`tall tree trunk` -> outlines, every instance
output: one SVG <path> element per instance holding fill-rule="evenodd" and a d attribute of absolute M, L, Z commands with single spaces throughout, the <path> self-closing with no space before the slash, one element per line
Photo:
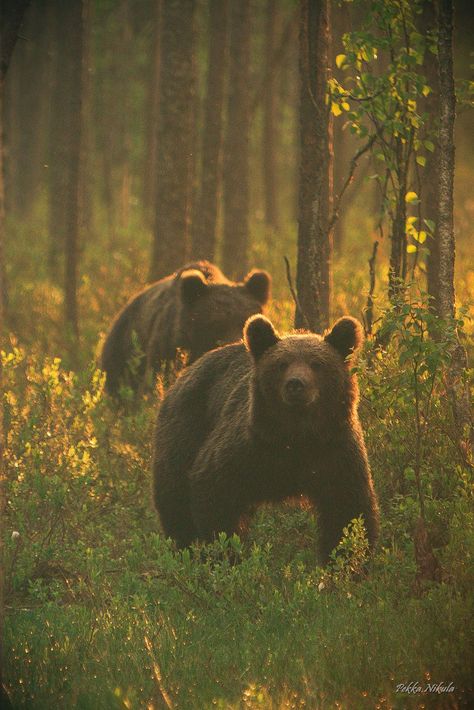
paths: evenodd
<path fill-rule="evenodd" d="M 287 33 L 290 39 L 286 42 L 281 64 L 278 93 L 278 121 L 281 128 L 280 141 L 285 145 L 278 156 L 277 167 L 279 174 L 285 176 L 281 186 L 281 198 L 279 202 L 279 218 L 281 227 L 281 220 L 284 216 L 285 221 L 297 221 L 297 200 L 296 196 L 298 192 L 297 178 L 299 165 L 299 132 L 298 109 L 299 96 L 298 73 L 298 59 L 299 7 L 291 8 L 291 15 L 286 14 L 285 24 L 280 41 L 280 46 Z"/>
<path fill-rule="evenodd" d="M 228 48 L 228 0 L 210 0 L 209 33 L 209 52 L 206 99 L 202 144 L 201 167 L 201 187 L 195 227 L 193 231 L 193 244 L 192 251 L 193 257 L 214 260 L 216 251 L 218 204 L 221 185 L 224 94 Z"/>
<path fill-rule="evenodd" d="M 17 95 L 18 107 L 16 132 L 15 181 L 17 189 L 17 213 L 20 219 L 27 220 L 33 208 L 43 181 L 44 167 L 45 137 L 47 137 L 47 125 L 49 102 L 47 76 L 49 65 L 47 51 L 49 39 L 48 26 L 48 7 L 46 3 L 38 1 L 32 4 L 22 30 L 26 40 L 21 43 L 21 50 L 15 60 L 14 71 L 18 73 L 19 90 Z"/>
<path fill-rule="evenodd" d="M 336 196 L 340 194 L 347 176 L 348 168 L 350 162 L 352 148 L 348 130 L 344 130 L 345 123 L 344 115 L 333 121 L 334 163 L 333 167 L 334 183 L 334 192 Z M 335 67 L 336 56 L 344 51 L 341 37 L 350 30 L 350 23 L 347 11 L 347 6 L 339 3 L 333 3 L 331 9 L 331 26 L 333 39 L 331 55 L 331 66 Z M 344 246 L 346 217 L 348 210 L 348 197 L 354 195 L 354 179 L 344 197 L 344 208 L 335 223 L 333 235 L 334 249 L 337 254 L 341 254 Z M 335 78 L 344 84 L 344 70 L 337 68 L 333 69 Z"/>
<path fill-rule="evenodd" d="M 427 290 L 430 297 L 430 306 L 435 313 L 439 311 L 439 245 L 437 193 L 438 189 L 438 161 L 439 149 L 435 132 L 440 111 L 439 100 L 438 57 L 426 50 L 423 69 L 428 85 L 432 90 L 430 94 L 422 100 L 422 109 L 430 115 L 429 128 L 429 133 L 426 137 L 433 141 L 435 148 L 433 152 L 426 152 L 426 164 L 422 173 L 421 195 L 422 203 L 426 208 L 425 218 L 432 220 L 434 224 L 433 234 L 428 237 L 426 244 L 429 250 L 426 263 L 427 275 Z M 434 0 L 425 0 L 420 21 L 420 31 L 435 30 L 436 18 Z"/>
<path fill-rule="evenodd" d="M 250 120 L 249 72 L 250 54 L 250 0 L 230 0 L 231 12 L 229 82 L 228 99 L 227 124 L 224 145 L 224 176 L 223 183 L 224 205 L 224 227 L 222 257 L 222 262 L 225 272 L 236 277 L 244 276 L 248 269 L 249 207 L 249 142 Z"/>
<path fill-rule="evenodd" d="M 278 14 L 277 16 L 278 7 L 277 0 L 267 0 L 266 10 L 265 43 L 265 79 L 263 117 L 263 167 L 265 210 L 265 223 L 274 229 L 278 229 L 279 221 L 277 194 L 277 177 L 276 156 L 278 152 L 277 133 L 275 119 L 277 117 L 276 90 L 278 74 L 273 66 L 276 43 L 276 37 Z"/>
<path fill-rule="evenodd" d="M 455 98 L 452 51 L 453 15 L 452 0 L 439 0 L 438 41 L 440 108 L 438 133 L 439 155 L 438 190 L 439 248 L 439 313 L 442 318 L 449 320 L 454 317 L 455 299 L 454 286 L 455 241 L 453 216 L 454 204 L 454 144 Z"/>
<path fill-rule="evenodd" d="M 79 252 L 83 250 L 84 240 L 91 234 L 93 227 L 93 204 L 94 182 L 94 172 L 92 168 L 93 144 L 92 116 L 93 84 L 92 24 L 93 20 L 93 0 L 82 0 L 83 8 L 83 41 L 82 64 L 81 107 L 82 112 L 81 121 L 81 154 L 80 177 L 80 205 L 79 209 L 80 219 L 80 239 Z"/>
<path fill-rule="evenodd" d="M 453 212 L 454 208 L 454 176 L 455 164 L 454 129 L 456 101 L 453 72 L 453 0 L 439 0 L 438 9 L 438 48 L 440 109 L 438 135 L 439 156 L 438 171 L 438 221 L 439 243 L 439 314 L 443 320 L 446 328 L 450 327 L 455 316 L 454 266 L 455 262 L 455 242 Z M 455 423 L 461 443 L 473 445 L 473 433 L 471 408 L 468 384 L 466 380 L 467 359 L 466 350 L 457 338 L 453 351 L 447 381 L 448 390 L 452 400 Z"/>
<path fill-rule="evenodd" d="M 151 64 L 149 71 L 150 81 L 148 87 L 148 96 L 146 138 L 147 149 L 144 163 L 143 190 L 143 201 L 147 224 L 152 226 L 154 221 L 154 207 L 156 192 L 158 139 L 159 129 L 159 117 L 160 75 L 161 69 L 161 29 L 163 5 L 163 0 L 156 0 L 152 31 Z"/>
<path fill-rule="evenodd" d="M 4 110 L 5 80 L 19 32 L 25 13 L 31 0 L 4 0 L 0 6 L 0 338 L 2 334 L 4 316 L 8 302 L 8 296 L 4 253 L 5 233 L 5 185 L 3 120 Z"/>
<path fill-rule="evenodd" d="M 189 253 L 190 224 L 192 211 L 194 164 L 195 76 L 194 56 L 195 46 L 195 0 L 166 0 L 163 7 L 162 24 L 162 55 L 160 101 L 160 129 L 158 143 L 156 214 L 150 271 L 150 280 L 155 279 L 173 271 L 185 261 Z"/>
<path fill-rule="evenodd" d="M 329 0 L 301 0 L 300 39 L 300 139 L 301 147 L 297 275 L 296 279 L 299 305 L 295 315 L 295 326 L 308 328 L 319 333 L 329 325 L 332 278 L 332 236 L 329 230 L 329 216 L 332 203 L 332 142 L 331 119 L 326 99 L 329 59 L 330 30 L 329 25 Z"/>
<path fill-rule="evenodd" d="M 132 187 L 132 178 L 130 168 L 131 138 L 130 123 L 130 91 L 131 79 L 129 62 L 124 62 L 122 58 L 132 51 L 131 5 L 130 0 L 122 0 L 120 7 L 120 32 L 117 37 L 118 42 L 117 51 L 121 61 L 118 69 L 120 73 L 120 83 L 122 110 L 118 116 L 118 141 L 116 145 L 118 157 L 119 178 L 120 182 L 119 186 L 120 224 L 123 229 L 128 229 L 130 222 L 130 202 Z M 116 105 L 112 109 L 116 111 Z"/>
<path fill-rule="evenodd" d="M 22 21 L 29 2 L 21 2 L 15 0 L 8 2 L 2 2 L 0 17 L 0 50 L 1 54 L 0 67 L 0 338 L 3 342 L 4 322 L 4 294 L 6 293 L 4 277 L 4 239 L 5 209 L 3 155 L 3 103 L 5 79 Z M 6 502 L 5 497 L 4 442 L 4 430 L 3 407 L 0 411 L 0 522 L 0 560 L 4 560 L 3 549 L 4 532 L 3 523 Z M 8 695 L 3 685 L 3 653 L 4 583 L 4 565 L 0 564 L 0 706 L 7 708 L 11 707 Z M 0 358 L 0 392 L 3 392 L 3 379 L 2 364 Z"/>
<path fill-rule="evenodd" d="M 67 104 L 68 122 L 68 131 L 66 144 L 69 166 L 65 194 L 65 277 L 64 289 L 65 295 L 65 321 L 75 341 L 78 337 L 79 330 L 78 317 L 77 292 L 78 246 L 80 226 L 79 219 L 81 164 L 81 142 L 82 124 L 81 95 L 83 72 L 83 7 L 82 0 L 68 0 L 67 23 L 61 28 L 68 38 L 68 50 L 63 59 L 67 69 L 68 86 L 64 87 L 63 101 Z"/>
<path fill-rule="evenodd" d="M 67 182 L 68 165 L 67 144 L 68 120 L 66 104 L 63 100 L 65 92 L 64 85 L 66 80 L 64 76 L 66 68 L 63 62 L 68 50 L 68 43 L 65 38 L 64 27 L 67 21 L 64 13 L 65 5 L 58 0 L 54 0 L 53 23 L 53 38 L 51 50 L 52 63 L 51 88 L 51 105 L 49 135 L 49 153 L 47 161 L 49 174 L 49 238 L 48 261 L 50 275 L 53 280 L 60 282 L 60 277 L 62 258 L 64 252 L 65 212 L 65 186 Z"/>

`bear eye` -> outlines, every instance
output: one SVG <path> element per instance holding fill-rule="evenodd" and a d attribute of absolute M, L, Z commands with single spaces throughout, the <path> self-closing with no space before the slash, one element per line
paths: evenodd
<path fill-rule="evenodd" d="M 288 366 L 288 362 L 284 361 L 281 361 L 279 364 L 279 370 L 282 372 L 286 370 Z"/>
<path fill-rule="evenodd" d="M 322 368 L 322 364 L 320 361 L 314 360 L 310 363 L 311 368 L 315 371 L 317 371 L 321 369 Z"/>

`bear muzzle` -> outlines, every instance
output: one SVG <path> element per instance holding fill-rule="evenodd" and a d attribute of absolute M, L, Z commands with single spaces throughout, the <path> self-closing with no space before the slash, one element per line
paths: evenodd
<path fill-rule="evenodd" d="M 294 367 L 289 369 L 284 380 L 281 391 L 282 397 L 285 404 L 295 407 L 306 407 L 312 404 L 317 399 L 319 392 L 313 374 L 309 368 L 303 367 Z"/>

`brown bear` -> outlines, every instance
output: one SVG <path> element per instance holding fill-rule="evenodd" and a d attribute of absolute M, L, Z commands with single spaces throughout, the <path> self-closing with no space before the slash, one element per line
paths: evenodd
<path fill-rule="evenodd" d="M 191 363 L 204 353 L 220 345 L 230 343 L 240 339 L 244 323 L 251 314 L 261 313 L 269 298 L 271 282 L 270 276 L 264 271 L 255 270 L 249 273 L 242 283 L 235 283 L 227 279 L 216 265 L 204 261 L 200 261 L 185 266 L 172 275 L 164 278 L 148 287 L 133 297 L 118 314 L 104 343 L 99 367 L 106 373 L 106 388 L 109 393 L 117 395 L 123 383 L 136 391 L 148 372 L 156 373 L 162 364 L 175 361 L 177 350 L 188 352 L 187 363 Z"/>
<path fill-rule="evenodd" d="M 180 548 L 196 540 L 211 541 L 221 530 L 230 535 L 241 530 L 249 514 L 258 504 L 302 496 L 314 505 L 318 515 L 321 557 L 325 563 L 341 539 L 344 527 L 354 518 L 363 515 L 370 545 L 375 544 L 378 528 L 378 507 L 357 410 L 358 388 L 355 375 L 351 373 L 352 354 L 363 338 L 360 322 L 350 317 L 341 318 L 325 336 L 302 332 L 280 337 L 266 316 L 256 315 L 249 319 L 244 329 L 244 342 L 221 347 L 204 356 L 184 373 L 169 390 L 159 411 L 154 442 L 154 500 L 165 535 L 174 539 Z"/>

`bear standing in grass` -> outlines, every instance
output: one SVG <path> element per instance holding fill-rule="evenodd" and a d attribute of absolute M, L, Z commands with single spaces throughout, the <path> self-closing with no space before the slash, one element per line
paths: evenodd
<path fill-rule="evenodd" d="M 314 506 L 318 514 L 321 555 L 324 563 L 342 538 L 343 529 L 351 519 L 363 515 L 369 541 L 373 546 L 378 532 L 378 508 L 357 410 L 358 392 L 356 377 L 351 372 L 351 356 L 363 340 L 360 322 L 348 317 L 341 318 L 324 338 L 308 332 L 279 337 L 269 319 L 256 315 L 249 320 L 244 329 L 244 344 L 239 343 L 220 348 L 204 356 L 183 374 L 169 391 L 159 411 L 154 444 L 154 500 L 165 533 L 182 548 L 195 540 L 210 541 L 221 531 L 231 534 L 240 530 L 248 515 L 259 503 L 280 501 L 303 494 Z"/>
<path fill-rule="evenodd" d="M 267 272 L 255 270 L 249 273 L 242 283 L 235 283 L 227 279 L 215 265 L 203 260 L 185 266 L 172 275 L 153 284 L 132 298 L 117 316 L 105 341 L 102 352 L 100 367 L 106 374 L 106 387 L 109 393 L 117 395 L 122 384 L 137 390 L 147 372 L 153 373 L 159 370 L 162 363 L 174 362 L 178 349 L 188 352 L 188 363 L 192 362 L 204 353 L 220 345 L 233 342 L 241 338 L 243 325 L 250 315 L 261 312 L 269 298 L 271 281 Z"/>

